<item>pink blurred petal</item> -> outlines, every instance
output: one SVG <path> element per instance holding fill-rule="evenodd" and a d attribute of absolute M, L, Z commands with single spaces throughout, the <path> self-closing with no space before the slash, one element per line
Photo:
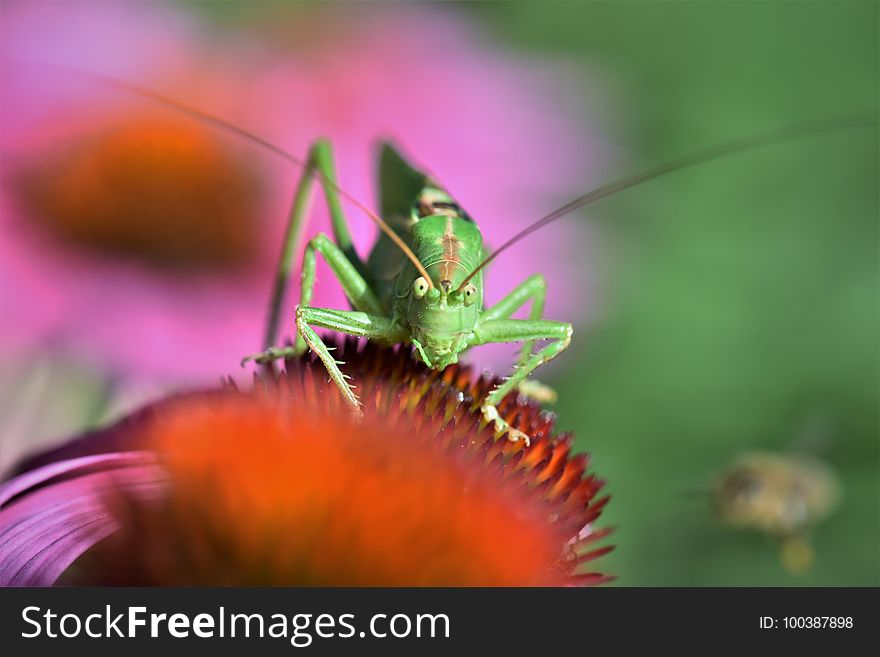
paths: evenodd
<path fill-rule="evenodd" d="M 57 482 L 53 482 L 15 499 L 0 510 L 0 586 L 50 586 L 84 552 L 117 529 L 117 522 L 107 510 L 105 496 L 112 491 L 123 491 L 141 499 L 151 498 L 162 491 L 166 478 L 163 471 L 156 463 L 154 455 L 143 452 L 130 452 L 80 459 L 73 463 L 59 462 L 31 472 L 4 484 L 5 499 L 60 476 L 71 477 Z"/>
<path fill-rule="evenodd" d="M 62 475 L 66 478 L 71 478 L 83 475 L 94 470 L 117 466 L 121 463 L 128 466 L 130 459 L 130 455 L 122 453 L 109 453 L 57 462 L 26 473 L 0 485 L 0 508 L 12 498 L 32 488 Z"/>

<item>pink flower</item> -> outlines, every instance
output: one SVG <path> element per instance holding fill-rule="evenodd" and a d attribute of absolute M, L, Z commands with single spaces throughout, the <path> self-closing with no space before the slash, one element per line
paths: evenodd
<path fill-rule="evenodd" d="M 318 365 L 309 357 L 287 360 L 285 373 L 266 374 L 248 391 L 231 387 L 174 395 L 131 415 L 113 427 L 87 435 L 18 464 L 17 475 L 0 486 L 0 586 L 68 584 L 362 586 L 573 586 L 599 584 L 614 578 L 586 569 L 613 547 L 597 545 L 612 529 L 596 527 L 609 498 L 601 493 L 605 482 L 589 470 L 589 456 L 573 452 L 574 436 L 556 433 L 553 418 L 535 403 L 507 396 L 499 409 L 506 419 L 534 437 L 530 447 L 499 437 L 478 409 L 497 379 L 475 378 L 470 368 L 453 365 L 442 372 L 430 370 L 399 350 L 359 344 L 350 339 L 334 341 L 360 389 L 370 391 L 362 418 L 352 416 Z"/>
<path fill-rule="evenodd" d="M 4 59 L 2 147 L 4 188 L 0 198 L 0 313 L 4 318 L 4 341 L 34 350 L 50 338 L 126 374 L 168 380 L 211 380 L 236 368 L 241 355 L 259 350 L 270 286 L 292 189 L 299 172 L 238 140 L 152 103 L 29 61 L 60 63 L 107 74 L 156 91 L 237 123 L 295 154 L 304 154 L 310 142 L 321 134 L 333 140 L 342 188 L 375 208 L 375 143 L 388 137 L 450 188 L 480 225 L 489 244 L 496 244 L 594 182 L 600 151 L 570 90 L 574 85 L 553 62 L 519 59 L 485 44 L 485 36 L 457 16 L 437 9 L 403 8 L 323 21 L 319 13 L 293 17 L 271 35 L 221 32 L 174 8 L 150 4 L 29 4 L 3 6 L 2 38 Z M 580 320 L 591 303 L 585 239 L 574 218 L 550 228 L 505 254 L 488 271 L 487 295 L 491 304 L 532 272 L 546 274 L 550 288 L 546 314 L 554 319 Z M 348 304 L 322 263 L 314 304 L 343 308 Z M 377 231 L 367 218 L 348 207 L 357 246 L 366 254 Z M 514 360 L 512 346 L 502 346 L 502 358 L 477 351 L 477 360 L 503 370 Z M 329 230 L 323 202 L 317 200 L 309 234 Z M 299 284 L 295 277 L 287 306 L 293 311 Z"/>

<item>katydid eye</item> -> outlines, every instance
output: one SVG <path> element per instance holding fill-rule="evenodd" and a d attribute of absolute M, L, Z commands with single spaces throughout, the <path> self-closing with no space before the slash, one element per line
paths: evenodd
<path fill-rule="evenodd" d="M 464 287 L 463 294 L 463 299 L 464 305 L 468 306 L 472 304 L 477 300 L 478 296 L 478 292 L 476 286 L 471 283 Z"/>
<path fill-rule="evenodd" d="M 419 299 L 423 298 L 427 292 L 430 286 L 425 278 L 420 276 L 414 281 L 413 286 L 413 291 L 415 296 Z"/>

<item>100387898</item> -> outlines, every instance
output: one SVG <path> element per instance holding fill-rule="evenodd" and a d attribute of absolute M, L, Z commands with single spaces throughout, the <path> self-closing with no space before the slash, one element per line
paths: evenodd
<path fill-rule="evenodd" d="M 782 619 L 784 629 L 851 629 L 854 625 L 853 617 L 815 616 L 802 617 L 790 616 Z"/>

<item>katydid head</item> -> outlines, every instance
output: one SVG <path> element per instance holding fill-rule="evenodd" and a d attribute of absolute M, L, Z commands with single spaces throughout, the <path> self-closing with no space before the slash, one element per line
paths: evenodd
<path fill-rule="evenodd" d="M 405 314 L 415 348 L 414 356 L 432 368 L 442 369 L 458 360 L 458 354 L 467 348 L 482 305 L 482 275 L 477 276 L 464 284 L 482 255 L 482 238 L 475 224 L 440 215 L 422 218 L 413 229 L 415 250 L 429 276 L 425 277 L 412 270 L 400 280 L 401 309 Z"/>
<path fill-rule="evenodd" d="M 482 299 L 482 289 L 470 282 L 463 291 L 456 290 L 452 279 L 439 279 L 433 287 L 428 288 L 422 277 L 417 277 L 413 282 L 406 314 L 411 331 L 411 339 L 415 348 L 414 357 L 434 369 L 441 369 L 458 361 L 458 354 L 468 347 L 468 339 L 476 323 L 481 305 L 478 301 Z M 435 277 L 437 272 L 431 272 L 436 266 L 427 268 Z"/>

